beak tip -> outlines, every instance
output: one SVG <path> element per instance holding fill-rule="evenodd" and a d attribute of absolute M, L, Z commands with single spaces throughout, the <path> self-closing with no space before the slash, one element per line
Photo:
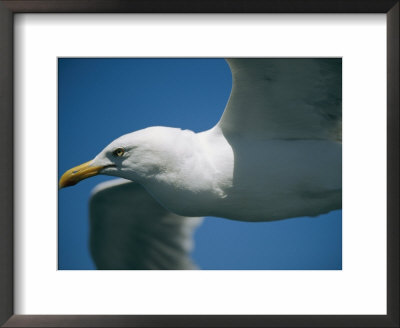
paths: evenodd
<path fill-rule="evenodd" d="M 75 185 L 80 181 L 82 180 L 98 174 L 103 167 L 101 166 L 90 166 L 93 161 L 89 161 L 71 169 L 65 172 L 61 177 L 58 184 L 58 188 L 59 190 L 64 188 L 67 187 Z"/>

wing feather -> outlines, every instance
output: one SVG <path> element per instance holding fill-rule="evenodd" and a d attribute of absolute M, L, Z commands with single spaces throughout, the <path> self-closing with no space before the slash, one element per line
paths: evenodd
<path fill-rule="evenodd" d="M 227 60 L 231 70 L 233 83 L 232 91 L 219 125 L 225 135 L 239 135 L 243 137 L 251 137 L 281 139 L 322 139 L 341 140 L 341 124 L 342 112 L 341 108 L 342 94 L 342 67 L 340 58 L 253 58 L 249 59 L 233 58 Z"/>
<path fill-rule="evenodd" d="M 193 233 L 195 229 L 201 222 L 201 218 L 185 217 L 179 216 L 170 212 L 157 203 L 146 190 L 137 183 L 121 179 L 110 181 L 97 186 L 93 192 L 90 202 L 90 246 L 92 256 L 98 269 L 128 270 L 159 269 L 192 269 L 196 268 L 190 257 L 190 253 L 193 247 Z"/>

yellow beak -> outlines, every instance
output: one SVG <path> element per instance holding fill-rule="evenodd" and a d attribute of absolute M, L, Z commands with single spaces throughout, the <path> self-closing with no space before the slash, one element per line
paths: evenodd
<path fill-rule="evenodd" d="M 87 178 L 97 175 L 104 167 L 102 166 L 92 166 L 90 165 L 92 161 L 88 161 L 88 162 L 82 164 L 78 166 L 72 168 L 65 172 L 60 179 L 59 183 L 59 187 L 60 189 L 65 187 L 72 186 L 76 184 L 80 181 Z"/>

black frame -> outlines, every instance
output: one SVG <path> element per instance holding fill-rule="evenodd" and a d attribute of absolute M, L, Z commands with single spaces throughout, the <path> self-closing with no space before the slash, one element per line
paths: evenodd
<path fill-rule="evenodd" d="M 5 327 L 190 327 L 338 327 L 399 327 L 399 27 L 399 0 L 190 0 L 38 0 L 0 0 L 0 147 L 2 153 L 0 160 L 0 324 Z M 194 315 L 59 315 L 14 315 L 13 308 L 13 176 L 13 82 L 13 13 L 385 13 L 387 17 L 387 315 L 254 315 L 244 316 L 214 315 L 210 316 Z"/>

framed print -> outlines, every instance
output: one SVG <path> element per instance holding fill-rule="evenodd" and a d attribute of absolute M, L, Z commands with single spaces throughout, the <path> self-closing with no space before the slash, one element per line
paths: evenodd
<path fill-rule="evenodd" d="M 398 155 L 399 1 L 320 1 L 304 2 L 289 0 L 277 2 L 233 1 L 217 2 L 107 1 L 72 2 L 66 1 L 1 1 L 1 116 L 1 195 L 0 318 L 3 326 L 66 326 L 81 327 L 118 326 L 237 326 L 296 327 L 353 326 L 398 327 Z M 280 65 L 297 73 L 314 71 L 307 61 L 318 62 L 319 68 L 302 90 L 308 90 L 318 74 L 331 72 L 330 80 L 343 94 L 343 199 L 343 227 L 340 213 L 340 225 L 327 227 L 316 234 L 320 238 L 312 245 L 309 228 L 284 228 L 288 236 L 271 248 L 282 262 L 269 258 L 265 267 L 255 254 L 266 246 L 257 241 L 257 235 L 279 238 L 272 225 L 249 232 L 250 239 L 245 242 L 237 231 L 238 243 L 255 246 L 243 257 L 254 261 L 230 266 L 228 252 L 209 266 L 198 261 L 206 270 L 128 270 L 95 259 L 97 267 L 110 270 L 92 271 L 84 250 L 88 242 L 85 220 L 86 214 L 68 214 L 74 224 L 68 225 L 66 209 L 85 205 L 87 192 L 68 204 L 65 194 L 73 195 L 77 189 L 57 190 L 57 179 L 62 187 L 79 182 L 62 175 L 63 171 L 77 173 L 81 167 L 66 171 L 80 162 L 64 160 L 76 156 L 87 161 L 118 135 L 159 123 L 141 121 L 151 110 L 135 111 L 137 128 L 116 109 L 124 106 L 123 100 L 115 97 L 126 91 L 130 103 L 142 108 L 159 107 L 158 117 L 172 115 L 172 110 L 163 109 L 164 104 L 184 108 L 179 115 L 192 120 L 206 112 L 187 105 L 184 95 L 207 108 L 211 104 L 199 96 L 226 89 L 218 108 L 210 110 L 218 121 L 229 92 L 229 68 L 222 58 L 235 58 L 230 63 L 232 72 L 245 61 L 256 74 L 260 57 L 264 65 Z M 297 242 L 316 263 L 284 266 L 282 247 L 298 235 L 305 239 Z M 111 158 L 122 159 L 133 150 L 124 143 L 113 148 Z M 197 95 L 185 88 L 191 80 L 201 82 L 201 75 L 216 81 L 196 85 Z M 211 242 L 212 231 L 222 237 L 227 229 L 213 227 L 203 243 Z M 336 105 L 318 92 L 313 98 L 328 107 Z M 227 87 L 216 77 L 227 72 Z M 93 150 L 93 139 L 102 140 L 100 149 Z M 237 259 L 243 247 L 237 249 L 227 246 Z M 324 243 L 335 250 L 327 255 Z M 77 138 L 75 144 L 67 143 L 71 136 Z M 136 80 L 124 91 L 133 75 Z M 168 123 L 184 128 L 186 123 Z M 301 251 L 297 248 L 298 259 L 301 263 Z M 343 76 L 336 82 L 339 70 Z"/>

